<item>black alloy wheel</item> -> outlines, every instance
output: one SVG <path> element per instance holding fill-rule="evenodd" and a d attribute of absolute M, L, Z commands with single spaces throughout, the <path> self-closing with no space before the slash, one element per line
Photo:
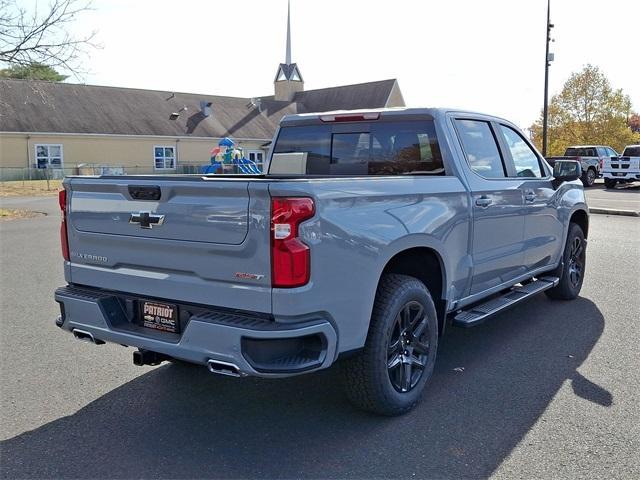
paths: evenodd
<path fill-rule="evenodd" d="M 585 252 L 583 240 L 581 237 L 577 236 L 572 239 L 572 242 L 570 248 L 569 263 L 568 268 L 569 280 L 574 287 L 577 287 L 581 285 L 582 278 L 584 271 Z"/>
<path fill-rule="evenodd" d="M 559 277 L 558 284 L 554 287 L 545 291 L 548 296 L 554 299 L 569 300 L 576 299 L 580 292 L 584 279 L 586 263 L 586 250 L 587 244 L 584 233 L 579 225 L 575 223 L 571 223 L 569 229 L 563 254 L 562 261 L 556 270 L 550 273 L 554 276 Z"/>
<path fill-rule="evenodd" d="M 389 378 L 394 388 L 399 392 L 408 392 L 418 384 L 421 378 L 428 360 L 429 350 L 429 326 L 424 307 L 416 301 L 409 301 L 400 311 L 396 317 L 394 326 L 389 339 L 388 345 L 387 366 Z"/>

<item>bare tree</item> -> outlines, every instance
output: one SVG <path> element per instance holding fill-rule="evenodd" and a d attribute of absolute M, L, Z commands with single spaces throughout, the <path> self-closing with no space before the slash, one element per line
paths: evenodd
<path fill-rule="evenodd" d="M 91 9 L 91 4 L 84 0 L 51 0 L 46 9 L 38 9 L 38 2 L 31 12 L 20 5 L 20 0 L 0 0 L 0 62 L 10 65 L 26 66 L 36 63 L 62 68 L 77 76 L 83 72 L 80 67 L 81 59 L 86 53 L 86 49 L 98 46 L 94 43 L 95 31 L 87 35 L 78 37 L 70 33 L 69 27 L 76 19 L 79 14 Z"/>

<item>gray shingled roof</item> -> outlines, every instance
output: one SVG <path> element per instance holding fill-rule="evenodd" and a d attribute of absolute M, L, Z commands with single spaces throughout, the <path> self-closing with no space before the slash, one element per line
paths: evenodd
<path fill-rule="evenodd" d="M 342 87 L 337 87 L 313 90 L 298 92 L 293 100 L 302 106 L 298 113 L 304 113 L 339 110 L 349 110 L 365 108 L 382 108 L 386 105 L 396 80 L 386 80 L 359 84 Z"/>
<path fill-rule="evenodd" d="M 396 81 L 389 80 L 300 92 L 296 96 L 292 102 L 275 101 L 272 96 L 260 97 L 259 108 L 248 98 L 230 97 L 111 87 L 6 79 L 0 79 L 0 132 L 40 132 L 118 134 L 164 136 L 231 137 L 251 139 L 270 139 L 280 119 L 287 114 L 340 109 L 373 108 L 384 107 Z M 200 111 L 200 101 L 211 102 L 212 115 L 205 117 Z M 177 120 L 170 120 L 170 114 L 178 111 L 186 105 L 187 110 L 182 112 Z"/>

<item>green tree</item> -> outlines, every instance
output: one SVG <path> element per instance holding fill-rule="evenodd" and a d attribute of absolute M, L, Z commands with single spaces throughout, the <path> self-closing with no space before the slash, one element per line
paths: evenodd
<path fill-rule="evenodd" d="M 59 74 L 55 69 L 43 64 L 35 62 L 28 65 L 15 65 L 8 68 L 0 70 L 0 78 L 28 79 L 31 80 L 44 80 L 56 82 L 64 81 L 69 76 Z"/>
<path fill-rule="evenodd" d="M 619 151 L 627 144 L 640 142 L 640 134 L 630 129 L 629 120 L 633 114 L 630 97 L 620 89 L 614 90 L 605 75 L 596 66 L 586 65 L 582 71 L 573 73 L 565 83 L 560 93 L 553 96 L 549 105 L 548 130 L 548 146 L 547 151 L 549 155 L 562 155 L 567 146 L 581 144 L 597 144 L 608 145 Z M 542 149 L 542 112 L 540 118 L 532 126 L 533 139 L 539 149 Z"/>

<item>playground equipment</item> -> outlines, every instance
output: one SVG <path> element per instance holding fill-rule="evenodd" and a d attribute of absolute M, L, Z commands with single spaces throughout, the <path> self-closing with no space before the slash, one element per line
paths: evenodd
<path fill-rule="evenodd" d="M 243 150 L 239 147 L 229 138 L 225 137 L 218 142 L 218 146 L 211 150 L 210 164 L 206 165 L 201 168 L 201 173 L 208 174 L 230 173 L 253 174 L 261 174 L 260 170 L 254 162 L 244 157 Z"/>

